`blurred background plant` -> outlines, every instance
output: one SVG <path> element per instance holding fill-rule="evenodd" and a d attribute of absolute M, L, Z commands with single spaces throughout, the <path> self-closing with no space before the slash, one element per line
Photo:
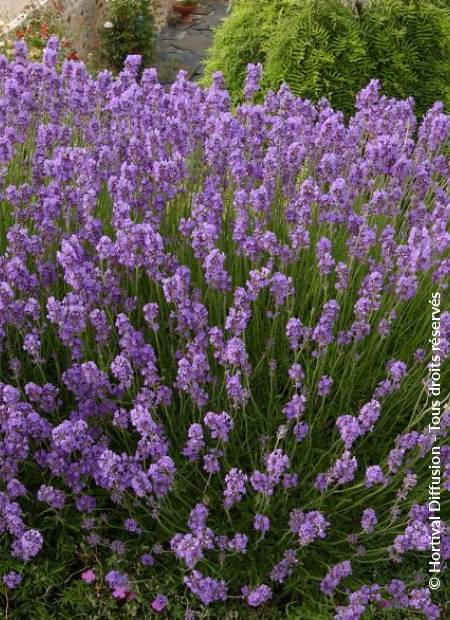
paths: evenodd
<path fill-rule="evenodd" d="M 142 66 L 148 66 L 153 59 L 156 33 L 154 19 L 148 0 L 111 0 L 106 4 L 105 18 L 102 35 L 103 51 L 104 60 L 114 69 L 118 71 L 122 68 L 126 56 L 132 54 L 138 54 L 142 56 Z"/>
<path fill-rule="evenodd" d="M 63 23 L 58 14 L 55 10 L 55 6 L 51 6 L 53 10 L 49 10 L 44 7 L 38 8 L 33 8 L 33 11 L 20 28 L 14 29 L 8 32 L 3 32 L 0 39 L 0 52 L 11 58 L 14 50 L 14 42 L 18 39 L 22 39 L 26 44 L 29 51 L 29 58 L 33 60 L 40 60 L 43 51 L 47 44 L 49 38 L 54 35 L 59 37 L 61 53 L 59 59 L 61 63 L 66 59 L 78 60 L 78 52 L 74 43 L 67 35 Z M 3 23 L 3 28 L 7 25 Z"/>

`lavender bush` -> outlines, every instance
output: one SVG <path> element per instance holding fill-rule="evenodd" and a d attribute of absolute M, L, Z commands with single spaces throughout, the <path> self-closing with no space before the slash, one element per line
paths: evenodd
<path fill-rule="evenodd" d="M 233 113 L 219 73 L 208 91 L 188 81 L 182 72 L 168 94 L 159 84 L 154 69 L 145 69 L 138 84 L 139 57 L 130 56 L 117 80 L 106 70 L 93 79 L 79 61 L 68 61 L 57 71 L 58 40 L 50 40 L 41 63 L 27 61 L 25 45 L 17 42 L 14 61 L 0 57 L 1 186 L 0 257 L 0 524 L 4 593 L 13 609 L 36 564 L 53 555 L 61 536 L 70 541 L 73 563 L 63 583 L 111 600 L 116 609 L 143 609 L 175 618 L 224 617 L 234 608 L 241 617 L 280 617 L 337 619 L 439 617 L 450 542 L 448 526 L 441 521 L 442 588 L 435 598 L 427 587 L 432 525 L 427 505 L 432 445 L 442 445 L 442 517 L 448 518 L 450 465 L 448 400 L 450 335 L 448 276 L 450 272 L 449 118 L 436 103 L 417 128 L 412 102 L 383 98 L 375 81 L 357 96 L 357 111 L 348 123 L 323 100 L 315 107 L 285 89 L 268 94 L 262 106 L 251 104 L 260 79 L 260 67 L 250 67 L 245 89 L 247 101 Z M 429 363 L 440 370 L 442 390 L 441 431 L 430 432 Z M 432 359 L 431 300 L 437 308 L 441 339 Z"/>

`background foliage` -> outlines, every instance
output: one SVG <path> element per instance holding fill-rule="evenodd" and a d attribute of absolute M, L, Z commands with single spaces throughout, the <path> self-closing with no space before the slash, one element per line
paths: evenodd
<path fill-rule="evenodd" d="M 246 65 L 251 62 L 262 62 L 264 69 L 264 88 L 275 90 L 285 81 L 296 95 L 317 100 L 323 96 L 329 98 L 335 108 L 350 113 L 353 109 L 354 96 L 372 77 L 380 78 L 386 94 L 401 97 L 414 96 L 418 113 L 422 113 L 436 100 L 442 100 L 447 107 L 450 102 L 450 10 L 447 3 L 434 0 L 369 0 L 357 9 L 346 5 L 340 0 L 242 0 L 237 2 L 230 17 L 217 32 L 206 66 L 207 81 L 214 71 L 222 71 L 235 102 L 242 101 L 242 88 Z"/>
<path fill-rule="evenodd" d="M 106 4 L 105 25 L 103 32 L 103 52 L 108 64 L 117 70 L 121 69 L 127 54 L 138 54 L 142 56 L 144 66 L 148 66 L 153 58 L 155 35 L 155 29 L 154 18 L 148 0 L 111 0 Z"/>
<path fill-rule="evenodd" d="M 363 7 L 361 15 L 361 23 L 370 58 L 374 60 L 376 75 L 381 81 L 387 94 L 401 97 L 414 96 L 418 110 L 421 114 L 437 100 L 443 101 L 448 109 L 450 102 L 450 3 L 425 0 L 372 0 Z"/>
<path fill-rule="evenodd" d="M 33 60 L 40 60 L 44 49 L 47 44 L 48 40 L 51 36 L 58 36 L 63 54 L 60 55 L 59 62 L 61 63 L 66 59 L 78 59 L 78 53 L 74 41 L 70 39 L 67 34 L 60 13 L 56 10 L 49 10 L 48 7 L 40 7 L 39 9 L 35 9 L 19 29 L 0 35 L 0 52 L 8 58 L 14 57 L 14 46 L 17 39 L 21 39 L 26 43 L 28 50 L 28 57 Z"/>

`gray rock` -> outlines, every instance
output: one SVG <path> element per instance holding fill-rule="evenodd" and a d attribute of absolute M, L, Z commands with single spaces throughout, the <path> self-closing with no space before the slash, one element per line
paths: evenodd
<path fill-rule="evenodd" d="M 193 13 L 195 15 L 208 15 L 210 12 L 211 14 L 212 9 L 211 7 L 204 4 L 199 4 L 198 6 Z"/>
<path fill-rule="evenodd" d="M 190 35 L 180 40 L 175 40 L 173 43 L 174 46 L 181 50 L 185 50 L 190 51 L 194 53 L 203 54 L 210 45 L 211 39 L 203 34 L 201 33 L 192 32 Z"/>
<path fill-rule="evenodd" d="M 158 38 L 154 64 L 158 72 L 161 82 L 167 87 L 174 81 L 179 70 L 184 69 L 192 79 L 198 79 L 202 76 L 204 71 L 202 63 L 211 44 L 213 35 L 213 29 L 225 18 L 228 4 L 225 0 L 200 0 L 196 11 L 192 16 L 192 21 L 188 23 L 181 22 L 178 16 L 174 18 L 161 32 Z"/>

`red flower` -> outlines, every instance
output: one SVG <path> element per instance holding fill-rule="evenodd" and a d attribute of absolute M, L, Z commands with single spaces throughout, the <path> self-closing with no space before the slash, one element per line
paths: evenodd
<path fill-rule="evenodd" d="M 43 39 L 47 39 L 48 37 L 48 26 L 46 23 L 42 23 L 40 26 L 40 38 Z"/>
<path fill-rule="evenodd" d="M 70 60 L 79 60 L 79 57 L 76 51 L 73 51 L 69 53 L 67 57 Z"/>

